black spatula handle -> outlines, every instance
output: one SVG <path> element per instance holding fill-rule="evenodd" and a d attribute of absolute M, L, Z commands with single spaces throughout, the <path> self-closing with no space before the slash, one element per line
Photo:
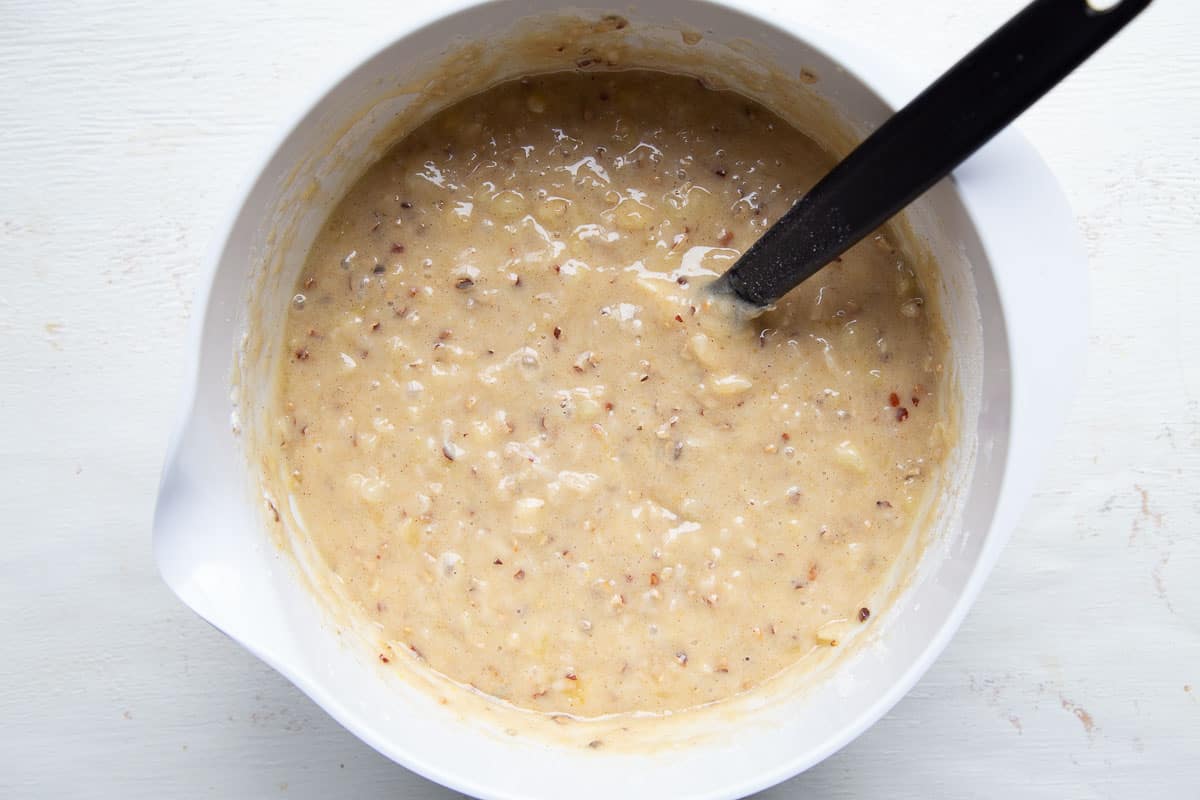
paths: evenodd
<path fill-rule="evenodd" d="M 713 288 L 732 291 L 756 306 L 768 306 L 885 222 L 936 183 L 1075 69 L 1150 4 L 1151 0 L 1123 0 L 1104 12 L 1092 8 L 1086 0 L 1035 0 L 885 123 L 832 170 L 752 246 Z"/>

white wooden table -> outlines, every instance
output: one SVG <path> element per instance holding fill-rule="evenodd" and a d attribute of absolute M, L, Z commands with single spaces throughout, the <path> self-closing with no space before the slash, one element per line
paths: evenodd
<path fill-rule="evenodd" d="M 177 404 L 197 264 L 237 184 L 277 128 L 312 90 L 404 19 L 404 2 L 381 0 L 287 3 L 0 0 L 0 605 L 0 797 L 448 797 L 449 793 L 395 766 L 342 730 L 288 683 L 196 618 L 161 584 L 150 557 L 149 526 L 160 463 Z M 1200 3 L 1160 0 L 1129 31 L 1025 117 L 1021 126 L 1056 170 L 1074 206 L 1091 258 L 1093 310 L 1088 376 L 1034 501 L 961 633 L 929 674 L 886 718 L 842 753 L 764 797 L 1196 798 L 1200 796 L 1200 53 Z M 799 1 L 775 4 L 809 24 L 848 30 L 929 78 L 1019 7 L 1023 0 Z"/>

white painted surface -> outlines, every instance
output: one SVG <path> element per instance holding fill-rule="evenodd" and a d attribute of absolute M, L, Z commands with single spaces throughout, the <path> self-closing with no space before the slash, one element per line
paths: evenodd
<path fill-rule="evenodd" d="M 400 3 L 364 0 L 253 5 L 241 3 L 69 4 L 0 0 L 0 479 L 0 797 L 448 797 L 447 793 L 373 754 L 280 678 L 183 608 L 160 582 L 151 562 L 148 531 L 159 466 L 176 405 L 196 265 L 238 180 L 310 89 L 380 40 L 405 11 Z M 1086 381 L 1035 499 L 974 611 L 937 665 L 890 715 L 842 753 L 764 797 L 1196 797 L 1200 792 L 1200 326 L 1200 54 L 1193 45 L 1200 7 L 1186 0 L 1159 0 L 1140 21 L 1024 118 L 1022 128 L 1059 173 L 1088 242 L 1093 284 L 1092 346 Z M 929 78 L 1022 5 L 1022 0 L 801 1 L 776 7 L 809 25 L 848 30 Z"/>

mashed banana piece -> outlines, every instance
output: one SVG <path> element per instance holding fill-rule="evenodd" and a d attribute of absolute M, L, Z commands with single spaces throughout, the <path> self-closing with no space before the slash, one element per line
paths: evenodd
<path fill-rule="evenodd" d="M 411 133 L 363 177 L 333 212 L 308 257 L 286 322 L 286 354 L 272 402 L 296 516 L 357 613 L 379 626 L 382 660 L 417 658 L 447 677 L 523 708 L 588 716 L 621 712 L 681 710 L 750 690 L 819 648 L 837 646 L 880 613 L 866 610 L 916 535 L 917 513 L 940 472 L 944 449 L 940 384 L 945 339 L 910 266 L 883 234 L 860 245 L 756 320 L 737 319 L 703 290 L 831 165 L 831 159 L 807 138 L 753 102 L 685 78 L 645 72 L 555 74 L 504 84 L 452 107 Z"/>

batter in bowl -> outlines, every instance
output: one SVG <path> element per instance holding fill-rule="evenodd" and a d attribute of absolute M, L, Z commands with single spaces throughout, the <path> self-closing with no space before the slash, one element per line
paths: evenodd
<path fill-rule="evenodd" d="M 872 623 L 885 610 L 871 605 L 894 580 L 901 554 L 920 540 L 921 511 L 937 485 L 948 440 L 942 393 L 945 335 L 910 266 L 884 234 L 855 248 L 757 319 L 740 318 L 704 290 L 833 163 L 817 145 L 761 106 L 686 77 L 633 71 L 553 74 L 507 83 L 453 106 L 412 132 L 356 184 L 332 214 L 309 254 L 285 323 L 286 355 L 271 402 L 295 525 L 312 542 L 356 616 L 378 626 L 381 662 L 414 659 L 457 682 L 524 709 L 589 717 L 616 713 L 678 711 L 743 693 Z"/>

